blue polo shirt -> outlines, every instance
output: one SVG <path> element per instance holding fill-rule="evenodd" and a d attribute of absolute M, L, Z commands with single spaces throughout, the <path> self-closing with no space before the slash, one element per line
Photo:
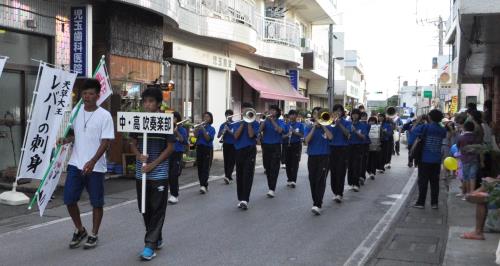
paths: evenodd
<path fill-rule="evenodd" d="M 354 145 L 359 144 L 363 144 L 367 143 L 366 140 L 367 139 L 369 140 L 368 134 L 369 132 L 369 125 L 365 123 L 359 122 L 357 123 L 352 123 L 352 127 L 353 126 L 355 131 L 356 131 L 360 130 L 362 135 L 365 136 L 365 139 L 360 138 L 355 132 L 352 132 L 349 140 L 349 144 L 353 144 Z"/>
<path fill-rule="evenodd" d="M 181 126 L 178 129 L 179 132 L 182 136 L 183 137 L 183 141 L 181 142 L 176 139 L 176 141 L 174 145 L 174 151 L 177 152 L 184 152 L 186 147 L 187 144 L 188 146 L 188 134 L 186 128 L 185 128 Z M 174 135 L 175 137 L 175 134 Z"/>
<path fill-rule="evenodd" d="M 285 124 L 284 121 L 278 119 L 276 122 L 277 123 L 279 127 L 283 129 L 282 133 L 278 133 L 275 129 L 273 124 L 272 123 L 268 118 L 264 123 L 263 135 L 262 142 L 264 144 L 281 144 L 282 142 L 282 134 L 286 134 L 288 132 Z"/>
<path fill-rule="evenodd" d="M 287 131 L 291 130 L 294 132 L 302 133 L 304 136 L 304 126 L 302 123 L 298 122 L 290 122 L 286 124 Z M 290 143 L 297 143 L 301 142 L 301 137 L 293 134 L 292 135 L 290 139 Z M 284 143 L 288 143 L 288 138 L 284 138 Z"/>
<path fill-rule="evenodd" d="M 236 129 L 234 128 L 235 124 L 228 123 L 228 127 L 232 134 L 229 134 L 227 131 L 225 135 L 224 133 L 223 142 L 226 144 L 234 144 L 235 140 L 233 134 Z M 219 132 L 223 132 L 224 128 L 224 127 L 226 124 L 227 123 L 223 123 L 219 128 Z"/>
<path fill-rule="evenodd" d="M 327 138 L 325 133 L 322 128 L 316 128 L 316 129 L 312 138 L 307 147 L 307 153 L 309 156 L 322 155 L 329 155 L 330 153 L 330 148 L 329 144 L 330 140 Z M 305 138 L 311 132 L 312 128 L 312 125 L 311 127 L 307 127 L 305 130 Z M 332 133 L 333 129 L 331 126 L 327 126 L 327 129 L 331 131 Z"/>
<path fill-rule="evenodd" d="M 386 130 L 387 132 L 388 133 L 384 133 L 382 141 L 391 141 L 393 140 L 394 124 L 390 122 L 383 122 L 381 128 Z"/>
<path fill-rule="evenodd" d="M 361 123 L 365 125 L 366 125 L 367 129 L 367 131 L 365 135 L 365 139 L 364 144 L 370 144 L 371 142 L 369 137 L 369 133 L 371 129 L 371 125 L 364 121 L 363 122 L 359 122 Z"/>
<path fill-rule="evenodd" d="M 343 133 L 342 129 L 338 126 L 333 126 L 333 138 L 330 142 L 330 146 L 345 146 L 349 145 L 349 141 L 348 139 Z M 340 123 L 344 126 L 351 135 L 351 127 L 352 123 L 344 118 L 339 118 L 341 119 Z"/>
<path fill-rule="evenodd" d="M 200 145 L 205 146 L 212 148 L 213 148 L 213 142 L 215 134 L 215 128 L 210 125 L 206 125 L 204 126 L 210 138 L 210 140 L 208 141 L 204 138 L 202 130 L 199 130 L 196 136 L 197 140 L 196 141 L 196 145 Z"/>
<path fill-rule="evenodd" d="M 442 140 L 446 137 L 446 129 L 437 123 L 431 123 L 418 126 L 411 132 L 417 137 L 424 135 L 425 142 L 424 143 L 422 155 L 422 163 L 441 163 L 442 156 L 441 151 Z"/>
<path fill-rule="evenodd" d="M 251 146 L 255 146 L 256 144 L 256 137 L 258 133 L 259 127 L 259 122 L 255 121 L 249 124 L 244 122 L 234 123 L 234 127 L 235 133 L 239 127 L 241 123 L 244 123 L 243 129 L 242 133 L 238 139 L 235 139 L 235 141 L 234 145 L 236 150 L 238 150 Z M 247 126 L 252 126 L 255 133 L 255 135 L 253 138 L 249 138 Z"/>

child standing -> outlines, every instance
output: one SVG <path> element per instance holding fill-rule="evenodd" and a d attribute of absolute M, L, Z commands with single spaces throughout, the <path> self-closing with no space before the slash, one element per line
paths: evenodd
<path fill-rule="evenodd" d="M 169 169 L 169 161 L 168 159 L 174 150 L 175 137 L 171 134 L 148 134 L 147 151 L 147 155 L 143 155 L 143 134 L 130 134 L 130 146 L 132 151 L 136 156 L 136 187 L 139 210 L 141 208 L 142 188 L 142 173 L 146 173 L 146 200 L 145 204 L 146 208 L 145 212 L 143 216 L 146 232 L 144 240 L 145 246 L 140 256 L 143 260 L 151 260 L 156 256 L 155 249 L 159 249 L 163 246 L 162 235 L 162 229 L 164 222 L 167 204 Z M 147 88 L 142 95 L 143 107 L 146 112 L 160 112 L 160 106 L 162 102 L 162 91 L 158 88 Z"/>
<path fill-rule="evenodd" d="M 465 188 L 465 193 L 468 194 L 475 190 L 475 181 L 479 168 L 479 157 L 475 152 L 466 151 L 468 146 L 476 144 L 479 144 L 478 138 L 474 133 L 475 124 L 471 121 L 467 121 L 464 125 L 464 132 L 458 139 L 457 146 L 459 149 L 461 154 L 460 158 L 462 165 L 462 171 L 463 185 Z"/>

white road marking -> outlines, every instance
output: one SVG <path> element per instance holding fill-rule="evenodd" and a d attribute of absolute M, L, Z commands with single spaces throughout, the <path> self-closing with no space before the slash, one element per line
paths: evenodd
<path fill-rule="evenodd" d="M 390 194 L 392 195 L 388 195 L 387 197 L 395 199 L 400 199 L 404 196 L 401 194 Z"/>
<path fill-rule="evenodd" d="M 397 202 L 391 201 L 382 201 L 381 204 L 386 205 L 390 205 L 388 206 L 393 205 Z"/>
<path fill-rule="evenodd" d="M 11 231 L 0 234 L 0 238 L 4 237 L 8 235 L 29 231 L 40 228 L 63 222 L 67 221 L 71 219 L 70 217 L 65 217 L 43 223 L 26 227 Z M 116 208 L 125 206 L 130 204 L 137 203 L 137 199 L 134 199 L 116 204 L 110 206 L 104 207 L 104 211 L 108 211 Z M 193 182 L 179 187 L 179 190 L 187 189 L 199 185 L 199 182 Z M 221 175 L 217 176 L 210 176 L 208 181 L 216 181 L 224 178 L 226 175 Z M 88 216 L 92 214 L 92 210 L 81 214 L 81 218 L 82 217 Z M 260 165 L 255 167 L 255 169 L 260 169 L 264 166 Z"/>
<path fill-rule="evenodd" d="M 402 196 L 398 199 L 396 201 L 374 227 L 368 235 L 354 251 L 344 264 L 345 266 L 358 265 L 365 265 L 372 254 L 374 250 L 380 242 L 382 237 L 387 231 L 392 223 L 394 219 L 401 209 L 406 201 L 416 182 L 418 173 L 416 168 L 413 173 L 407 182 L 401 193 Z"/>

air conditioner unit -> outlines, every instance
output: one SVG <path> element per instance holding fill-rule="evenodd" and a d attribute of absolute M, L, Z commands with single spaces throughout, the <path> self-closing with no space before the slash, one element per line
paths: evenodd
<path fill-rule="evenodd" d="M 311 40 L 307 38 L 301 38 L 301 47 L 305 49 L 309 49 L 310 48 Z"/>

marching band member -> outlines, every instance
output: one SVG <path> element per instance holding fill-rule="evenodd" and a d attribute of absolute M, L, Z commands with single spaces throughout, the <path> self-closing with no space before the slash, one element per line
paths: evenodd
<path fill-rule="evenodd" d="M 328 173 L 329 158 L 330 154 L 329 141 L 333 139 L 332 129 L 330 126 L 326 126 L 319 124 L 318 113 L 321 108 L 316 106 L 313 110 L 313 114 L 314 124 L 311 126 L 306 128 L 305 135 L 305 142 L 307 145 L 308 163 L 308 169 L 310 186 L 313 203 L 313 206 L 311 210 L 316 216 L 321 214 L 322 203 L 326 185 L 326 180 Z"/>
<path fill-rule="evenodd" d="M 288 144 L 288 142 L 286 136 L 288 136 L 289 131 L 285 134 L 284 132 L 282 135 L 281 144 L 282 142 L 281 149 L 281 159 L 280 157 L 281 164 L 281 168 L 286 169 L 286 161 L 287 155 L 286 155 Z M 285 114 L 282 116 L 283 118 L 282 122 L 283 121 L 285 125 L 286 126 L 287 126 L 290 120 L 288 114 Z"/>
<path fill-rule="evenodd" d="M 369 134 L 371 126 L 368 122 L 368 114 L 360 109 L 359 110 L 361 111 L 361 115 L 360 124 L 361 124 L 368 128 L 365 132 L 365 139 L 362 146 L 362 160 L 361 164 L 360 181 L 361 185 L 365 185 L 364 184 L 366 180 L 366 176 L 368 159 L 369 146 L 370 142 Z M 364 107 L 362 104 L 359 108 L 363 107 L 364 110 Z"/>
<path fill-rule="evenodd" d="M 236 179 L 238 203 L 238 208 L 245 210 L 247 210 L 252 186 L 255 168 L 257 136 L 259 129 L 259 123 L 255 120 L 249 123 L 243 120 L 234 125 L 235 132 L 234 135 L 235 141 L 234 145 L 236 158 Z M 245 103 L 241 106 L 251 113 L 252 104 Z M 255 111 L 252 116 L 256 116 Z"/>
<path fill-rule="evenodd" d="M 331 188 L 334 195 L 334 202 L 341 203 L 343 199 L 343 194 L 348 162 L 349 148 L 348 143 L 351 133 L 351 123 L 345 119 L 345 114 L 344 107 L 339 104 L 334 105 L 332 110 L 335 123 L 332 133 L 333 133 L 333 138 L 330 142 L 331 149 L 330 158 L 331 184 Z"/>
<path fill-rule="evenodd" d="M 297 121 L 297 117 L 298 113 L 296 110 L 290 110 L 288 114 L 289 121 L 287 125 L 288 130 L 288 134 L 284 135 L 283 140 L 283 148 L 285 151 L 286 172 L 288 180 L 287 181 L 287 186 L 294 188 L 296 187 L 297 175 L 302 152 L 302 145 L 301 140 L 304 135 L 304 125 Z"/>
<path fill-rule="evenodd" d="M 361 113 L 358 109 L 354 109 L 351 113 L 351 118 L 352 122 L 351 129 L 352 133 L 349 142 L 349 151 L 350 153 L 348 165 L 348 184 L 354 192 L 358 192 L 360 187 L 361 166 L 363 158 L 363 151 L 364 145 L 368 131 L 368 125 L 363 124 L 359 121 Z"/>
<path fill-rule="evenodd" d="M 185 151 L 188 144 L 188 131 L 181 124 L 177 124 L 182 120 L 181 116 L 179 112 L 174 112 L 174 124 L 175 126 L 174 131 L 174 135 L 176 139 L 174 146 L 174 151 L 170 157 L 169 162 L 169 184 L 170 196 L 168 200 L 169 203 L 174 204 L 178 203 L 179 189 L 179 184 L 178 179 L 182 172 L 182 163 L 183 155 Z"/>
<path fill-rule="evenodd" d="M 394 148 L 394 135 L 395 125 L 391 117 L 387 115 L 386 115 L 384 121 L 383 119 L 381 127 L 383 132 L 383 136 L 382 147 L 384 155 L 384 166 L 387 170 L 391 168 L 391 161 L 392 155 Z"/>
<path fill-rule="evenodd" d="M 163 244 L 162 237 L 162 228 L 164 223 L 167 204 L 169 169 L 169 157 L 174 150 L 174 145 L 175 139 L 173 134 L 148 134 L 147 147 L 147 155 L 143 155 L 142 145 L 143 139 L 143 134 L 130 134 L 131 140 L 130 145 L 132 152 L 137 156 L 136 165 L 136 186 L 138 207 L 141 208 L 142 190 L 142 183 L 141 179 L 143 171 L 146 175 L 146 210 L 143 216 L 146 231 L 144 239 L 146 245 L 140 255 L 143 260 L 151 260 L 156 256 L 155 249 L 161 248 Z M 142 95 L 143 107 L 146 112 L 160 112 L 160 108 L 162 101 L 162 91 L 158 88 L 147 88 Z"/>
<path fill-rule="evenodd" d="M 211 125 L 213 122 L 213 116 L 211 112 L 205 112 L 203 115 L 203 122 L 197 126 L 194 130 L 194 134 L 196 137 L 196 162 L 198 170 L 198 176 L 200 184 L 200 193 L 204 194 L 208 192 L 208 182 L 211 163 L 212 159 L 213 145 L 213 141 L 215 134 L 215 129 Z"/>
<path fill-rule="evenodd" d="M 234 131 L 232 123 L 233 122 L 232 117 L 234 114 L 232 110 L 228 109 L 225 113 L 226 121 L 220 126 L 217 138 L 220 138 L 223 143 L 223 152 L 224 168 L 225 176 L 224 180 L 225 184 L 231 184 L 233 181 L 232 174 L 235 167 L 235 154 L 234 141 L 235 143 L 234 136 Z"/>
<path fill-rule="evenodd" d="M 367 171 L 370 177 L 373 181 L 375 178 L 377 167 L 379 164 L 380 158 L 379 160 L 381 147 L 380 141 L 381 139 L 381 133 L 380 126 L 376 117 L 372 116 L 367 120 L 370 126 L 369 137 L 370 141 L 368 155 Z"/>
<path fill-rule="evenodd" d="M 269 111 L 269 116 L 260 124 L 259 131 L 263 134 L 261 142 L 264 168 L 266 172 L 269 190 L 267 194 L 268 198 L 273 198 L 275 196 L 275 192 L 280 166 L 281 148 L 282 134 L 287 132 L 283 121 L 278 119 L 281 114 L 281 112 L 277 105 L 271 105 Z"/>

